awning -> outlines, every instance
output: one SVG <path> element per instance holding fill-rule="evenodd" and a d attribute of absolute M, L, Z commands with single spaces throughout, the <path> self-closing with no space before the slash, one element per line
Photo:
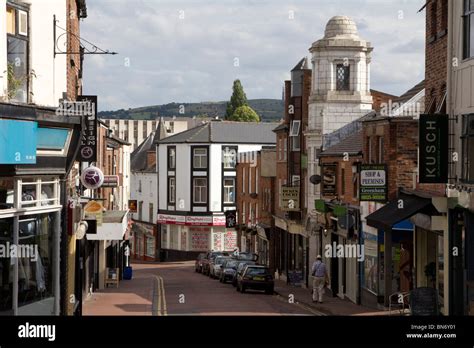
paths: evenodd
<path fill-rule="evenodd" d="M 366 217 L 367 225 L 382 230 L 390 230 L 393 226 L 402 221 L 407 219 L 420 212 L 423 212 L 428 215 L 439 214 L 434 207 L 430 198 L 425 198 L 412 194 L 401 193 L 397 199 L 389 203 Z"/>
<path fill-rule="evenodd" d="M 112 210 L 103 212 L 103 221 L 101 226 L 97 226 L 97 234 L 86 234 L 88 240 L 123 240 L 126 232 L 128 228 L 128 211 L 115 211 Z"/>

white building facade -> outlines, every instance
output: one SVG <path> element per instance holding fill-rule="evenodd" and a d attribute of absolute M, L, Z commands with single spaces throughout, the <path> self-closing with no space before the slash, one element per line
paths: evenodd
<path fill-rule="evenodd" d="M 254 123 L 213 121 L 158 142 L 157 159 L 158 163 L 159 207 L 157 220 L 161 237 L 160 248 L 164 260 L 194 259 L 197 253 L 211 250 L 220 251 L 232 251 L 237 245 L 237 233 L 235 228 L 226 228 L 225 212 L 236 210 L 237 195 L 236 188 L 236 165 L 238 160 L 256 161 L 256 154 L 265 145 L 275 145 L 275 137 L 272 130 L 277 125 L 273 123 Z M 255 156 L 247 156 L 243 159 L 242 153 L 253 153 Z"/>

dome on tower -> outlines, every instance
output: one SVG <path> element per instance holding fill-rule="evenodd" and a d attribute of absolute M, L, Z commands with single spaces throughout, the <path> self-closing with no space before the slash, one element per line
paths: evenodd
<path fill-rule="evenodd" d="M 339 37 L 348 37 L 353 38 L 358 37 L 358 32 L 356 24 L 352 19 L 346 16 L 335 16 L 329 20 L 326 26 L 325 33 L 325 39 Z"/>

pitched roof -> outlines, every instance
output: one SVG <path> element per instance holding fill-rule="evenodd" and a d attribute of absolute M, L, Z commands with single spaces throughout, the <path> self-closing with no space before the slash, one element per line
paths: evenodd
<path fill-rule="evenodd" d="M 158 141 L 159 144 L 190 143 L 221 143 L 244 144 L 276 144 L 275 134 L 271 131 L 279 124 L 275 123 L 260 122 L 262 123 L 248 122 L 216 121 L 211 121 Z"/>
<path fill-rule="evenodd" d="M 338 143 L 332 146 L 321 152 L 320 156 L 332 156 L 343 155 L 344 153 L 353 154 L 361 154 L 363 150 L 363 146 L 362 131 L 355 132 L 343 139 Z"/>
<path fill-rule="evenodd" d="M 132 172 L 139 171 L 144 171 L 150 168 L 148 164 L 148 151 L 154 150 L 154 142 L 153 142 L 155 135 L 155 130 L 131 153 L 131 162 L 130 166 Z"/>
<path fill-rule="evenodd" d="M 425 80 L 423 80 L 403 94 L 399 97 L 392 101 L 395 103 L 403 104 L 407 102 L 424 89 L 425 85 Z"/>
<path fill-rule="evenodd" d="M 307 58 L 305 57 L 301 59 L 297 64 L 291 71 L 301 70 L 305 70 L 308 69 Z"/>

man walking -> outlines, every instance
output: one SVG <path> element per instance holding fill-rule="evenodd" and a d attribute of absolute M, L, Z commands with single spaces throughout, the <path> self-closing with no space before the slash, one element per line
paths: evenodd
<path fill-rule="evenodd" d="M 313 282 L 313 302 L 318 303 L 316 302 L 323 303 L 323 297 L 324 289 L 326 285 L 329 281 L 326 265 L 322 261 L 321 255 L 318 255 L 317 258 L 312 267 L 312 276 L 314 277 Z"/>

